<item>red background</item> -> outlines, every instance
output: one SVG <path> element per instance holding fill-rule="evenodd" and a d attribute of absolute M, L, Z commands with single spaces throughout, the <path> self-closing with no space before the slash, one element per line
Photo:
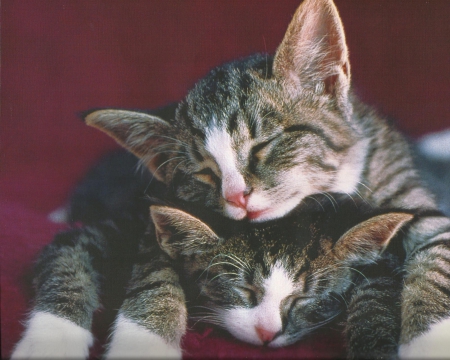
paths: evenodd
<path fill-rule="evenodd" d="M 61 226 L 54 225 L 46 219 L 48 213 L 64 203 L 71 189 L 90 165 L 102 154 L 116 147 L 115 143 L 96 130 L 86 127 L 77 117 L 78 112 L 95 107 L 153 108 L 180 99 L 193 84 L 211 68 L 223 62 L 257 52 L 274 52 L 300 0 L 265 1 L 207 0 L 122 1 L 100 0 L 3 0 L 1 9 L 2 23 L 2 48 L 0 208 L 1 270 L 1 317 L 2 357 L 7 357 L 22 328 L 20 324 L 29 303 L 27 284 L 23 277 L 37 252 Z M 343 20 L 350 52 L 354 88 L 360 97 L 396 121 L 400 130 L 413 137 L 450 126 L 450 2 L 446 0 L 372 0 L 337 0 L 337 5 Z M 196 345 L 201 346 L 207 355 L 261 357 L 275 355 L 244 345 L 234 343 L 208 331 L 201 333 L 192 333 L 187 337 L 186 346 L 192 356 L 196 355 Z M 326 354 L 325 334 L 318 343 L 312 342 L 277 351 L 280 356 Z"/>

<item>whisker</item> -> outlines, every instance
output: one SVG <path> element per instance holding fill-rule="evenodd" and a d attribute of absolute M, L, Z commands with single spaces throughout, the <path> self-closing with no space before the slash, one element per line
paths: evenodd
<path fill-rule="evenodd" d="M 305 197 L 305 199 L 309 199 L 308 198 L 312 199 L 318 203 L 324 212 L 325 212 L 325 210 L 321 203 L 316 199 L 315 199 L 314 195 L 310 195 L 310 196 Z"/>
<path fill-rule="evenodd" d="M 336 208 L 335 204 L 338 205 L 337 201 L 335 200 L 333 196 L 332 196 L 327 192 L 320 192 L 320 194 L 322 194 L 329 199 L 335 211 L 336 212 L 337 212 L 337 208 Z"/>
<path fill-rule="evenodd" d="M 218 274 L 208 281 L 208 284 L 217 278 L 218 278 L 225 275 L 232 275 L 237 277 L 239 275 L 236 273 L 229 272 L 226 272 Z"/>
<path fill-rule="evenodd" d="M 373 191 L 367 186 L 363 183 L 358 181 L 357 183 L 358 183 L 364 187 L 370 192 L 372 193 Z"/>
<path fill-rule="evenodd" d="M 179 156 L 177 157 L 170 158 L 158 166 L 155 170 L 152 175 L 153 175 L 152 178 L 147 186 L 147 190 L 151 184 L 155 177 L 155 173 L 164 165 L 169 162 L 178 159 L 184 159 L 184 157 Z M 143 158 L 142 157 L 142 161 L 144 162 L 147 160 Z M 156 154 L 149 159 L 151 160 L 154 156 L 158 155 Z M 147 161 L 149 161 L 148 159 Z"/>

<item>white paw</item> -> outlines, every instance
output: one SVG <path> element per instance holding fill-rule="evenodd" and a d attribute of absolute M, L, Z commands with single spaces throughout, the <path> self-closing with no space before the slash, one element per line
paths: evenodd
<path fill-rule="evenodd" d="M 11 360 L 18 359 L 85 359 L 89 354 L 89 348 L 93 342 L 92 334 L 87 330 L 79 326 L 68 320 L 49 313 L 41 312 L 35 312 L 30 318 L 25 331 L 23 337 L 16 346 L 11 356 Z"/>
<path fill-rule="evenodd" d="M 108 347 L 106 358 L 111 359 L 181 359 L 181 350 L 178 344 L 169 344 L 160 336 L 149 331 L 131 320 L 120 314 L 117 319 L 111 341 Z"/>
<path fill-rule="evenodd" d="M 410 343 L 401 345 L 399 349 L 399 355 L 401 359 L 445 359 L 450 357 L 450 317 L 440 322 L 431 326 L 429 331 L 412 340 Z"/>

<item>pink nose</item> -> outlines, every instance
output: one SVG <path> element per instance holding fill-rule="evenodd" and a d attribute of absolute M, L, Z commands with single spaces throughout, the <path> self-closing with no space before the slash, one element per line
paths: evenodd
<path fill-rule="evenodd" d="M 238 207 L 244 208 L 245 210 L 246 206 L 246 199 L 243 192 L 239 192 L 237 193 L 231 194 L 227 194 L 226 197 L 226 201 Z"/>
<path fill-rule="evenodd" d="M 257 334 L 259 338 L 263 343 L 267 343 L 272 341 L 274 338 L 277 332 L 269 331 L 261 327 L 256 326 L 255 329 Z"/>
<path fill-rule="evenodd" d="M 225 196 L 225 200 L 229 203 L 241 208 L 246 209 L 247 205 L 248 197 L 250 195 L 251 191 L 250 189 L 248 190 L 232 193 L 226 193 Z"/>

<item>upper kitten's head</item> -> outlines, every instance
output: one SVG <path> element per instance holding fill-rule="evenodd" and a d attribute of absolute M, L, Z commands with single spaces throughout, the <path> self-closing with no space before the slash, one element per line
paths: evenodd
<path fill-rule="evenodd" d="M 157 238 L 162 249 L 175 260 L 191 303 L 198 306 L 193 308 L 194 314 L 204 321 L 221 326 L 239 339 L 257 345 L 266 344 L 273 347 L 285 346 L 292 343 L 334 319 L 340 314 L 345 312 L 345 299 L 363 266 L 374 262 L 401 226 L 411 219 L 413 215 L 402 213 L 392 213 L 374 216 L 358 224 L 359 210 L 354 205 L 341 208 L 338 212 L 311 211 L 265 223 L 249 225 L 228 238 L 221 238 L 203 222 L 182 211 L 167 207 L 153 206 L 150 212 L 156 228 Z M 195 309 L 199 309 L 200 313 L 195 314 Z"/>
<path fill-rule="evenodd" d="M 165 183 L 177 199 L 190 202 L 197 202 L 234 219 L 248 218 L 255 221 L 263 221 L 283 216 L 309 195 L 327 191 L 351 193 L 356 188 L 363 166 L 366 146 L 356 125 L 352 121 L 352 106 L 349 100 L 350 75 L 347 49 L 341 22 L 334 4 L 329 0 L 306 0 L 297 11 L 274 58 L 258 55 L 218 67 L 197 83 L 180 104 L 174 116 L 166 119 L 144 113 L 121 110 L 101 110 L 90 113 L 86 118 L 87 123 L 106 132 L 139 157 L 158 179 Z"/>

